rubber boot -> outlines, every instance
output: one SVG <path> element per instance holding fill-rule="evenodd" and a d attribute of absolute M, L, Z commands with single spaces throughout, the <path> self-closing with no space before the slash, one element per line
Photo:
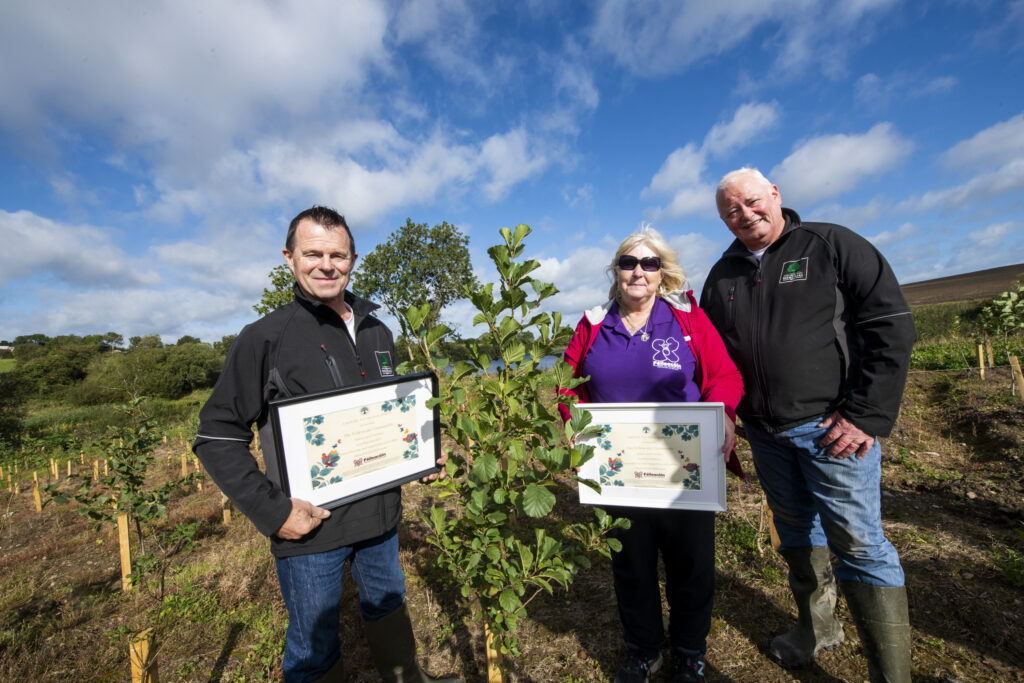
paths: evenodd
<path fill-rule="evenodd" d="M 342 658 L 339 658 L 332 667 L 319 678 L 317 679 L 315 683 L 344 683 L 343 670 L 343 662 Z"/>
<path fill-rule="evenodd" d="M 376 668 L 386 683 L 462 683 L 461 679 L 456 678 L 436 679 L 427 676 L 419 667 L 416 660 L 416 646 L 410 617 L 407 606 L 404 602 L 401 607 L 379 620 L 372 622 L 364 622 L 364 630 Z"/>
<path fill-rule="evenodd" d="M 882 587 L 851 581 L 842 581 L 840 584 L 861 639 L 862 646 L 868 661 L 869 678 L 872 683 L 909 683 L 911 679 L 911 638 L 906 591 L 905 587 Z"/>
<path fill-rule="evenodd" d="M 835 579 L 831 568 L 829 549 L 823 545 L 814 547 L 784 548 L 779 550 L 789 566 L 789 582 L 798 610 L 798 616 L 795 628 L 774 638 L 771 642 L 769 652 L 772 658 L 786 668 L 800 668 L 809 665 L 821 650 L 834 647 L 842 643 L 845 637 L 841 624 L 834 614 L 837 595 Z"/>

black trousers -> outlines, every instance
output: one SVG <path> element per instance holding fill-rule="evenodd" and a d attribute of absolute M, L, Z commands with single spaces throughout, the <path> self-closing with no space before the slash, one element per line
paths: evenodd
<path fill-rule="evenodd" d="M 612 554 L 614 586 L 626 644 L 651 657 L 660 650 L 664 635 L 658 575 L 658 557 L 660 553 L 665 565 L 667 602 L 669 606 L 669 636 L 671 646 L 702 653 L 706 651 L 706 638 L 710 630 L 714 587 L 714 512 L 703 511 L 608 507 L 609 514 L 631 519 L 631 528 L 614 534 L 623 544 L 622 550 Z"/>

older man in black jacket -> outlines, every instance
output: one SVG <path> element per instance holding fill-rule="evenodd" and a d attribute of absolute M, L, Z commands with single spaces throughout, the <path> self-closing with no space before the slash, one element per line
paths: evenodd
<path fill-rule="evenodd" d="M 352 563 L 365 630 L 378 671 L 386 681 L 429 681 L 416 664 L 413 632 L 405 602 L 405 578 L 399 564 L 397 524 L 401 516 L 401 493 L 397 487 L 329 511 L 283 493 L 270 425 L 268 403 L 274 399 L 320 392 L 394 375 L 395 352 L 391 332 L 371 314 L 378 307 L 345 291 L 357 256 L 352 235 L 343 217 L 329 208 L 314 207 L 299 214 L 290 224 L 283 255 L 296 280 L 295 300 L 244 328 L 229 350 L 221 376 L 200 414 L 199 432 L 193 448 L 215 482 L 260 531 L 269 537 L 289 618 L 283 665 L 286 682 L 342 681 L 342 659 L 338 635 L 342 577 L 346 562 Z M 249 451 L 252 423 L 258 424 L 267 472 L 263 474 Z"/>
<path fill-rule="evenodd" d="M 836 574 L 857 626 L 867 656 L 871 681 L 910 681 L 910 633 L 903 571 L 896 551 L 882 531 L 880 508 L 880 436 L 888 436 L 897 417 L 915 333 L 911 314 L 889 264 L 869 242 L 844 227 L 826 223 L 804 223 L 794 211 L 782 207 L 780 191 L 755 169 L 743 168 L 725 175 L 715 196 L 721 218 L 736 238 L 712 269 L 704 285 L 700 305 L 710 316 L 743 376 L 747 392 L 737 409 L 744 427 L 790 571 L 788 579 L 798 607 L 797 627 L 771 641 L 770 652 L 783 665 L 794 668 L 809 664 L 820 650 L 843 642 L 843 629 L 833 613 L 836 591 L 829 550 L 836 556 Z"/>

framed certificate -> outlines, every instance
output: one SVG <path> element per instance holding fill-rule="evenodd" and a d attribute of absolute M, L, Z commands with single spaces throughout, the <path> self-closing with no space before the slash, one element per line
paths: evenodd
<path fill-rule="evenodd" d="M 580 502 L 585 504 L 724 511 L 726 507 L 725 484 L 725 465 L 721 451 L 724 435 L 724 408 L 722 403 L 579 403 L 578 407 L 590 412 L 593 418 L 591 426 L 601 427 L 601 434 L 581 439 L 579 443 L 595 446 L 595 456 L 582 466 L 579 477 L 596 481 L 601 489 L 600 494 L 582 483 L 579 487 Z"/>
<path fill-rule="evenodd" d="M 277 449 L 282 488 L 287 495 L 307 500 L 317 506 L 331 509 L 438 471 L 436 464 L 440 457 L 439 421 L 437 408 L 426 408 L 426 402 L 438 394 L 438 382 L 434 373 L 427 372 L 395 377 L 321 393 L 271 401 L 270 417 Z"/>

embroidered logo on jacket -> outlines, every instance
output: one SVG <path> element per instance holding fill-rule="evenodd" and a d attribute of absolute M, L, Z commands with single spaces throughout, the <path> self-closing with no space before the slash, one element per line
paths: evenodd
<path fill-rule="evenodd" d="M 656 339 L 652 340 L 652 347 L 655 352 L 652 359 L 652 363 L 653 367 L 665 369 L 676 370 L 682 369 L 676 352 L 679 347 L 679 343 L 673 336 L 665 339 Z"/>
<path fill-rule="evenodd" d="M 803 281 L 807 279 L 808 267 L 808 257 L 804 257 L 798 260 L 786 261 L 782 266 L 779 283 L 785 283 Z"/>
<path fill-rule="evenodd" d="M 375 355 L 381 377 L 387 377 L 395 375 L 389 351 L 376 351 Z"/>

